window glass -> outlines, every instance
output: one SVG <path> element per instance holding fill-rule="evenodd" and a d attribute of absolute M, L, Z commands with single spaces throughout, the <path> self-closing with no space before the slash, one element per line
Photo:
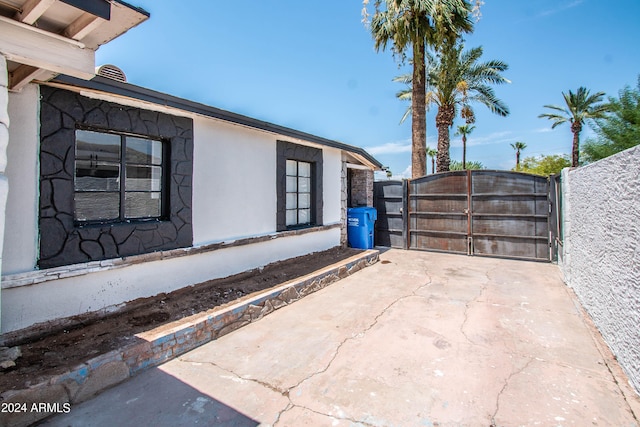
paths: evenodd
<path fill-rule="evenodd" d="M 287 210 L 286 213 L 286 225 L 289 226 L 295 225 L 298 223 L 297 218 L 297 210 Z"/>
<path fill-rule="evenodd" d="M 74 196 L 75 206 L 75 218 L 80 221 L 97 220 L 110 220 L 117 219 L 120 213 L 119 204 L 119 193 L 109 192 L 86 192 L 82 193 L 76 192 Z"/>
<path fill-rule="evenodd" d="M 120 175 L 120 168 L 119 164 L 115 164 L 103 162 L 97 162 L 86 160 L 76 160 L 76 168 L 75 191 L 119 191 L 120 183 L 119 177 Z"/>
<path fill-rule="evenodd" d="M 76 154 L 74 183 L 75 191 L 75 219 L 79 221 L 108 221 L 141 218 L 158 218 L 163 215 L 162 196 L 164 175 L 163 170 L 163 147 L 161 141 L 94 131 L 76 130 Z M 123 147 L 126 154 L 123 159 L 120 154 Z"/>
<path fill-rule="evenodd" d="M 296 209 L 298 206 L 297 194 L 295 193 L 287 193 L 286 196 L 286 209 Z"/>
<path fill-rule="evenodd" d="M 298 194 L 298 207 L 301 208 L 310 208 L 311 206 L 311 201 L 310 194 L 308 193 L 300 193 L 302 194 Z"/>
<path fill-rule="evenodd" d="M 76 130 L 76 159 L 82 159 L 91 160 L 97 162 L 120 162 L 120 153 L 121 137 L 117 135 L 97 132 L 84 130 Z"/>
<path fill-rule="evenodd" d="M 159 217 L 161 214 L 161 193 L 157 192 L 127 192 L 125 196 L 125 218 L 144 218 Z"/>
<path fill-rule="evenodd" d="M 298 162 L 298 176 L 303 177 L 311 177 L 311 165 L 310 163 L 302 162 Z"/>
<path fill-rule="evenodd" d="M 159 141 L 133 137 L 126 137 L 126 163 L 162 165 L 162 143 Z"/>
<path fill-rule="evenodd" d="M 287 160 L 286 163 L 286 175 L 291 176 L 296 176 L 297 174 L 297 162 L 293 160 Z"/>
<path fill-rule="evenodd" d="M 297 190 L 297 179 L 294 175 L 294 177 L 287 176 L 286 179 L 286 192 L 296 192 Z"/>
<path fill-rule="evenodd" d="M 162 180 L 162 168 L 158 166 L 133 166 L 127 165 L 126 170 L 126 176 L 125 187 L 126 191 L 160 191 Z"/>
<path fill-rule="evenodd" d="M 311 219 L 310 210 L 308 209 L 299 209 L 298 212 L 298 223 L 301 224 L 305 224 L 310 223 Z"/>
<path fill-rule="evenodd" d="M 286 195 L 286 226 L 293 226 L 306 225 L 312 222 L 311 208 L 312 200 L 311 175 L 312 171 L 312 163 L 304 162 L 293 160 L 286 160 L 286 187 L 285 191 Z"/>
<path fill-rule="evenodd" d="M 305 192 L 307 193 L 311 191 L 311 179 L 309 178 L 300 177 L 299 179 L 298 177 L 298 191 L 301 192 Z"/>

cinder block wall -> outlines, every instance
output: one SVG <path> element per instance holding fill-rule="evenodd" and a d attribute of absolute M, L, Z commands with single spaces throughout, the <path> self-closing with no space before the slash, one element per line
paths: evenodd
<path fill-rule="evenodd" d="M 616 155 L 574 170 L 565 169 L 562 174 L 564 240 L 562 259 L 560 265 L 564 273 L 566 283 L 572 287 L 628 375 L 636 391 L 640 394 L 640 145 Z"/>

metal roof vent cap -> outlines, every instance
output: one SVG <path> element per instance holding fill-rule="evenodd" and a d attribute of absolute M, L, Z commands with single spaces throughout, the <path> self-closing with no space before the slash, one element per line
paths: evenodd
<path fill-rule="evenodd" d="M 118 67 L 114 65 L 109 64 L 105 64 L 96 68 L 96 74 L 101 76 L 107 78 L 121 82 L 127 82 L 126 76 L 124 72 Z"/>

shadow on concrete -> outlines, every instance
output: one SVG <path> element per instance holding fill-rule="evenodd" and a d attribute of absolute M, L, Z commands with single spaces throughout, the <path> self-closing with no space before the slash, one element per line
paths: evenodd
<path fill-rule="evenodd" d="M 39 426 L 81 427 L 124 426 L 178 426 L 211 425 L 227 427 L 256 427 L 259 423 L 234 409 L 194 388 L 157 368 L 153 368 L 136 376 L 136 381 L 128 381 L 102 393 L 99 399 L 93 399 L 80 404 L 72 405 L 69 413 L 57 415 L 42 422 Z"/>

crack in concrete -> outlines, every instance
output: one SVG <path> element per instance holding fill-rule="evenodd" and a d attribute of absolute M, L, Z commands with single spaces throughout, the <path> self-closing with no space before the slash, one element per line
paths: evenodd
<path fill-rule="evenodd" d="M 324 373 L 329 369 L 337 357 L 343 345 L 352 340 L 359 338 L 363 338 L 365 334 L 371 330 L 378 322 L 381 317 L 393 306 L 404 299 L 411 297 L 418 297 L 425 298 L 422 296 L 416 294 L 422 288 L 431 284 L 431 278 L 427 273 L 428 281 L 425 283 L 420 285 L 413 290 L 410 295 L 404 295 L 397 298 L 386 306 L 379 314 L 375 316 L 372 323 L 361 331 L 346 338 L 337 346 L 332 357 L 325 367 L 313 373 L 305 378 L 295 385 L 290 388 L 290 390 L 300 386 L 301 384 L 317 375 Z"/>
<path fill-rule="evenodd" d="M 380 313 L 376 315 L 370 325 L 365 328 L 361 331 L 346 338 L 339 343 L 335 350 L 333 355 L 325 367 L 311 374 L 304 378 L 296 384 L 284 390 L 277 387 L 265 381 L 249 377 L 243 377 L 239 375 L 232 370 L 228 369 L 209 361 L 198 363 L 207 363 L 231 374 L 241 380 L 253 382 L 285 397 L 289 402 L 285 408 L 278 412 L 273 427 L 277 425 L 284 413 L 294 408 L 301 408 L 320 415 L 339 420 L 343 420 L 370 427 L 376 426 L 361 420 L 357 420 L 344 416 L 340 417 L 328 414 L 300 405 L 295 404 L 291 399 L 290 392 L 312 378 L 326 372 L 331 366 L 339 354 L 342 347 L 348 342 L 355 339 L 361 338 L 376 325 L 381 317 L 392 307 L 401 301 L 407 298 L 414 297 L 427 298 L 417 294 L 419 290 L 432 284 L 432 277 L 427 273 L 425 267 L 426 282 L 418 286 L 407 295 L 400 296 L 384 307 Z M 195 361 L 179 358 L 178 360 L 182 362 L 191 363 Z"/>
<path fill-rule="evenodd" d="M 510 382 L 513 377 L 521 373 L 528 368 L 531 363 L 536 359 L 531 357 L 526 364 L 521 368 L 514 371 L 506 378 L 503 386 L 496 398 L 496 408 L 491 418 L 492 423 L 491 426 L 497 426 L 495 419 L 500 409 L 500 399 Z"/>
<path fill-rule="evenodd" d="M 465 338 L 469 343 L 473 345 L 477 345 L 485 347 L 489 347 L 483 344 L 475 342 L 469 337 L 465 331 L 465 327 L 469 319 L 468 316 L 468 312 L 472 303 L 477 303 L 489 286 L 490 280 L 487 273 L 487 281 L 481 285 L 480 291 L 476 297 L 469 301 L 465 303 L 464 319 L 460 327 L 460 331 Z"/>

